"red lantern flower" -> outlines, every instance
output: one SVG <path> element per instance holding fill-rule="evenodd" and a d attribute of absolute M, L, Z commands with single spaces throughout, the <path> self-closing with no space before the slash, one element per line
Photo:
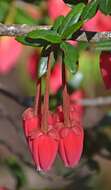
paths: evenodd
<path fill-rule="evenodd" d="M 49 83 L 50 76 L 50 72 L 51 68 L 50 64 L 50 55 L 48 58 L 48 66 L 46 78 L 46 86 L 43 107 L 41 104 L 41 80 L 38 80 L 37 85 L 37 91 L 35 99 L 35 104 L 34 108 L 29 108 L 24 112 L 23 117 L 23 122 L 24 132 L 26 136 L 32 155 L 33 159 L 38 170 L 49 171 L 47 170 L 51 169 L 53 163 L 56 157 L 58 150 L 62 159 L 64 162 L 65 166 L 69 167 L 73 167 L 77 164 L 80 159 L 83 147 L 83 131 L 81 119 L 82 115 L 82 109 L 80 105 L 72 104 L 70 106 L 70 100 L 68 92 L 67 92 L 65 68 L 64 64 L 62 64 L 62 75 L 63 97 L 63 105 L 58 107 L 55 113 L 50 112 L 49 109 L 49 93 L 50 81 Z M 76 96 L 75 99 L 77 98 Z"/>
<path fill-rule="evenodd" d="M 64 65 L 62 66 L 63 70 L 62 72 L 64 72 L 63 75 L 63 109 L 62 106 L 59 106 L 57 111 L 58 115 L 58 116 L 56 120 L 56 128 L 58 131 L 60 136 L 59 145 L 59 150 L 60 156 L 62 159 L 66 167 L 72 167 L 76 166 L 80 159 L 82 153 L 83 147 L 83 143 L 84 135 L 82 125 L 82 106 L 75 103 L 74 103 L 70 105 L 70 99 L 67 91 L 65 71 Z M 76 100 L 80 98 L 80 94 L 78 93 L 72 98 Z"/>
<path fill-rule="evenodd" d="M 58 134 L 53 128 L 53 119 L 52 114 L 49 110 L 48 108 L 49 100 L 49 89 L 50 69 L 50 62 L 48 58 L 48 69 L 46 79 L 46 88 L 44 98 L 44 103 L 42 107 L 41 102 L 41 83 L 40 79 L 37 83 L 37 91 L 35 99 L 35 104 L 34 108 L 29 108 L 24 112 L 23 116 L 23 120 L 24 126 L 23 124 L 25 134 L 30 148 L 31 150 L 32 156 L 34 160 L 36 166 L 38 170 L 48 171 L 51 168 L 56 156 L 58 149 Z"/>

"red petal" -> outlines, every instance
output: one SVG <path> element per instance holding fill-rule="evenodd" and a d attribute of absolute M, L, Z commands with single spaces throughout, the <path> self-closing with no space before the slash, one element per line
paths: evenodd
<path fill-rule="evenodd" d="M 82 153 L 83 145 L 83 130 L 82 128 L 78 129 L 80 130 L 79 133 L 74 132 L 71 128 L 70 131 L 69 130 L 67 137 L 65 133 L 65 137 L 60 139 L 59 149 L 60 155 L 64 162 L 65 166 L 72 167 L 73 167 L 77 164 L 80 159 L 81 153 Z"/>
<path fill-rule="evenodd" d="M 31 135 L 29 134 L 31 134 L 33 130 L 38 129 L 39 125 L 40 127 L 40 122 L 38 117 L 34 116 L 33 112 L 33 108 L 29 108 L 26 110 L 25 111 L 23 114 L 23 124 L 24 132 L 26 136 L 27 137 Z"/>
<path fill-rule="evenodd" d="M 47 4 L 48 2 L 48 11 L 49 15 L 53 21 L 54 20 L 59 16 L 62 15 L 67 15 L 70 10 L 70 8 L 62 1 L 64 0 L 48 0 Z"/>
<path fill-rule="evenodd" d="M 55 159 L 57 153 L 58 147 L 58 142 L 46 134 L 43 134 L 43 135 L 33 141 L 33 156 L 38 169 L 39 170 L 48 171 L 51 167 Z"/>

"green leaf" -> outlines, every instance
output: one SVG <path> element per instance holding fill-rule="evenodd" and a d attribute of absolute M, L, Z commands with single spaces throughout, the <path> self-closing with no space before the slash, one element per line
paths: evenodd
<path fill-rule="evenodd" d="M 75 74 L 77 71 L 78 66 L 77 65 L 78 57 L 78 53 L 77 48 L 71 45 L 66 42 L 62 42 L 64 43 L 61 43 L 60 47 L 63 51 L 64 53 L 63 60 L 65 64 L 69 70 L 72 74 Z"/>
<path fill-rule="evenodd" d="M 79 29 L 80 29 L 81 25 L 82 27 L 83 21 L 79 21 L 78 23 L 73 24 L 73 25 L 68 27 L 64 32 L 62 35 L 62 39 L 67 39 L 71 37 L 71 35 Z"/>
<path fill-rule="evenodd" d="M 33 31 L 29 33 L 28 32 L 28 37 L 34 39 L 41 39 L 54 44 L 59 44 L 61 42 L 61 38 L 59 34 L 54 31 L 48 30 L 37 30 Z"/>
<path fill-rule="evenodd" d="M 48 57 L 46 56 L 42 57 L 41 57 L 39 62 L 39 66 L 38 73 L 39 77 L 41 77 L 46 73 L 47 69 L 47 65 Z"/>
<path fill-rule="evenodd" d="M 52 30 L 56 31 L 57 33 L 64 19 L 64 16 L 59 16 L 55 21 L 53 25 Z"/>
<path fill-rule="evenodd" d="M 111 0 L 99 0 L 99 8 L 103 13 L 107 14 L 111 14 Z"/>
<path fill-rule="evenodd" d="M 37 39 L 39 40 L 34 40 L 30 38 L 27 37 L 27 35 L 23 36 L 19 36 L 15 38 L 16 40 L 24 45 L 35 47 L 41 47 L 47 45 L 47 42 L 45 40 L 41 40 Z"/>
<path fill-rule="evenodd" d="M 91 48 L 94 48 L 95 50 L 104 51 L 109 51 L 110 50 L 111 52 L 111 40 L 102 40 L 102 41 L 91 44 Z"/>
<path fill-rule="evenodd" d="M 69 13 L 65 18 L 66 19 L 64 19 L 59 31 L 59 33 L 61 36 L 64 32 L 66 30 L 71 26 L 78 22 L 79 19 L 85 6 L 83 3 L 81 3 L 77 5 L 73 8 L 72 9 Z"/>
<path fill-rule="evenodd" d="M 81 16 L 84 21 L 86 21 L 92 18 L 96 13 L 98 5 L 98 0 L 94 0 L 92 1 L 85 6 L 87 7 L 85 7 Z"/>

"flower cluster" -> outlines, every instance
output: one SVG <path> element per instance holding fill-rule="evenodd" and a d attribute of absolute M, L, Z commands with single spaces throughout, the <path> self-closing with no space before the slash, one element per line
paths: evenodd
<path fill-rule="evenodd" d="M 50 56 L 49 56 L 47 69 L 46 80 L 46 86 L 43 105 L 41 105 L 41 80 L 39 79 L 37 83 L 37 92 L 35 97 L 35 101 L 34 108 L 28 108 L 23 114 L 23 125 L 24 131 L 33 159 L 38 170 L 48 171 L 51 168 L 54 161 L 58 152 L 66 167 L 73 167 L 77 164 L 80 159 L 82 153 L 83 145 L 83 140 L 84 136 L 82 124 L 83 107 L 78 104 L 71 104 L 71 100 L 67 91 L 66 77 L 66 73 L 64 64 L 62 64 L 62 79 L 63 97 L 63 101 L 62 105 L 59 105 L 53 114 L 49 109 L 49 101 L 50 79 L 50 60 Z M 73 101 L 75 99 L 76 101 L 77 97 L 78 96 L 73 97 Z"/>

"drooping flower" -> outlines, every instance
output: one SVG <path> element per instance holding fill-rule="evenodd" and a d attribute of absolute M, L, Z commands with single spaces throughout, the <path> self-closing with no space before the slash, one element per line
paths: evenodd
<path fill-rule="evenodd" d="M 53 163 L 56 157 L 58 149 L 58 132 L 54 129 L 53 128 L 53 119 L 52 114 L 49 110 L 49 86 L 50 72 L 51 68 L 50 64 L 50 60 L 48 57 L 48 68 L 46 76 L 46 88 L 44 98 L 44 103 L 42 106 L 41 101 L 41 79 L 38 79 L 37 82 L 37 86 L 35 99 L 34 108 L 29 108 L 28 111 L 27 109 L 23 115 L 24 126 L 25 130 L 24 129 L 27 139 L 32 155 L 33 159 L 38 170 L 49 171 L 47 170 L 51 169 Z"/>
<path fill-rule="evenodd" d="M 107 89 L 110 89 L 111 87 L 111 53 L 107 52 L 102 52 L 100 56 L 100 68 L 103 80 L 104 80 L 105 85 Z"/>
<path fill-rule="evenodd" d="M 58 130 L 60 136 L 59 143 L 59 152 L 60 156 L 64 163 L 66 167 L 72 167 L 76 166 L 80 159 L 82 153 L 83 147 L 83 143 L 84 135 L 82 123 L 82 110 L 81 105 L 77 105 L 76 103 L 71 103 L 70 100 L 72 97 L 70 98 L 68 93 L 67 90 L 66 77 L 66 73 L 64 72 L 63 75 L 62 79 L 63 85 L 63 105 L 58 107 L 57 113 L 55 114 L 59 116 L 58 117 L 56 116 L 56 127 L 55 125 L 56 130 Z M 74 99 L 76 100 L 80 98 L 81 97 L 81 93 L 76 93 L 78 94 L 73 95 L 73 101 Z M 65 71 L 65 67 L 62 63 L 62 72 L 64 71 Z"/>

